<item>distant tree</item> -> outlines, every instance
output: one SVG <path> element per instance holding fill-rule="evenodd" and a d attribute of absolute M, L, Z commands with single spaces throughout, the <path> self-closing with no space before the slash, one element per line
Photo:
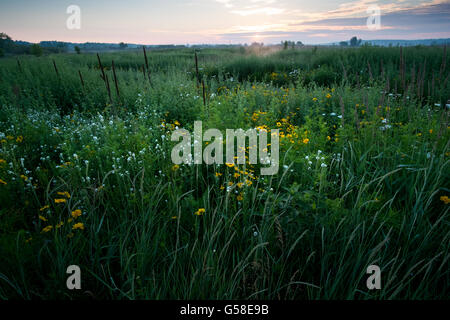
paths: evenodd
<path fill-rule="evenodd" d="M 43 54 L 43 50 L 41 46 L 37 44 L 33 44 L 30 48 L 30 53 L 36 56 L 41 56 Z"/>
<path fill-rule="evenodd" d="M 354 38 L 353 36 L 350 40 L 350 45 L 353 47 L 359 46 L 361 44 L 362 40 L 357 38 L 356 35 Z"/>
<path fill-rule="evenodd" d="M 4 52 L 2 48 L 0 48 L 0 57 L 3 57 L 4 56 Z"/>
<path fill-rule="evenodd" d="M 6 49 L 5 48 L 8 46 L 12 44 L 12 40 L 8 35 L 4 33 L 0 33 L 0 48 Z"/>
<path fill-rule="evenodd" d="M 342 41 L 338 44 L 341 46 L 348 46 L 348 42 L 346 41 Z"/>
<path fill-rule="evenodd" d="M 297 41 L 297 45 L 298 47 L 302 47 L 303 45 L 304 44 L 300 41 Z"/>
<path fill-rule="evenodd" d="M 119 45 L 120 49 L 125 49 L 128 45 L 123 42 L 122 41 Z"/>
<path fill-rule="evenodd" d="M 283 45 L 284 46 L 284 50 L 287 50 L 288 48 L 288 41 L 285 41 Z"/>
<path fill-rule="evenodd" d="M 0 33 L 0 40 L 7 40 L 11 41 L 12 40 L 8 35 L 4 33 Z"/>
<path fill-rule="evenodd" d="M 81 53 L 81 49 L 77 46 L 75 46 L 74 49 L 77 54 L 80 54 Z"/>

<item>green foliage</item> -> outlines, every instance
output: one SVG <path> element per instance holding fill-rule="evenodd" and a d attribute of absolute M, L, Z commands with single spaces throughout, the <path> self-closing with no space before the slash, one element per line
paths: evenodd
<path fill-rule="evenodd" d="M 352 37 L 349 42 L 350 44 L 350 46 L 355 47 L 360 45 L 362 41 L 363 40 L 356 38 L 358 37 Z"/>
<path fill-rule="evenodd" d="M 449 289 L 449 136 L 445 105 L 450 96 L 445 70 L 442 47 L 404 48 L 406 83 L 418 80 L 411 69 L 422 64 L 424 95 L 417 94 L 417 86 L 403 89 L 399 69 L 399 48 L 328 48 L 285 50 L 265 54 L 263 46 L 259 54 L 251 48 L 204 49 L 199 52 L 200 78 L 205 82 L 205 106 L 201 86 L 197 87 L 193 49 L 148 51 L 152 83 L 142 69 L 144 62 L 141 50 L 100 55 L 113 95 L 110 104 L 95 54 L 61 54 L 40 58 L 28 56 L 0 60 L 0 286 L 0 299 L 72 299 L 84 297 L 65 288 L 67 266 L 75 264 L 82 268 L 83 288 L 101 299 L 446 299 Z M 176 127 L 192 130 L 194 121 L 203 120 L 203 130 L 262 127 L 281 130 L 280 169 L 276 176 L 260 176 L 260 165 L 241 167 L 194 165 L 174 166 L 169 157 L 174 143 L 169 138 Z M 366 289 L 366 268 L 374 263 L 382 268 L 382 290 Z M 116 94 L 111 60 L 114 60 L 120 96 Z"/>
<path fill-rule="evenodd" d="M 37 57 L 41 56 L 43 54 L 43 50 L 40 45 L 36 44 L 32 44 L 34 45 L 31 45 L 30 50 L 30 54 L 31 54 Z"/>

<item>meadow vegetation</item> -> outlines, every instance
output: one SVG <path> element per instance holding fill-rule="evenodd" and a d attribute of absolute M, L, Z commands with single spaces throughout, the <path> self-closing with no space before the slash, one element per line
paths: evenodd
<path fill-rule="evenodd" d="M 94 54 L 59 54 L 0 58 L 0 299 L 355 299 L 448 299 L 450 281 L 449 172 L 449 129 L 450 87 L 448 81 L 450 59 L 443 47 L 380 48 L 364 46 L 360 48 L 307 48 L 282 50 L 274 52 L 236 48 L 199 50 L 197 75 L 193 49 L 147 51 L 148 69 L 142 51 L 100 54 L 100 59 Z M 260 176 L 258 165 L 174 165 L 171 160 L 171 133 L 179 127 L 192 131 L 195 120 L 202 120 L 204 129 L 280 129 L 280 172 L 273 176 Z M 66 267 L 79 264 L 82 271 L 82 291 L 71 291 L 66 288 Z M 379 265 L 382 271 L 382 290 L 367 290 L 367 266 Z"/>

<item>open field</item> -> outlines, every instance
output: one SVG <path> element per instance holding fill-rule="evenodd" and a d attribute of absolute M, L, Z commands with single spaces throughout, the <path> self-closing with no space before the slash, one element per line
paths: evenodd
<path fill-rule="evenodd" d="M 58 54 L 39 57 L 0 58 L 0 299 L 73 299 L 78 298 L 125 299 L 447 299 L 450 291 L 449 139 L 450 57 L 443 47 L 382 48 L 365 46 L 354 49 L 316 47 L 268 52 L 263 48 L 205 49 L 198 51 L 198 76 L 192 49 L 147 51 L 148 69 L 142 51 L 100 54 L 102 69 L 96 54 Z M 280 171 L 274 176 L 260 176 L 260 165 L 173 165 L 171 133 L 178 127 L 193 131 L 194 121 L 203 120 L 203 128 L 280 130 Z M 82 291 L 71 291 L 66 289 L 66 268 L 78 264 L 82 271 Z M 366 268 L 377 264 L 382 270 L 382 290 L 368 290 Z"/>

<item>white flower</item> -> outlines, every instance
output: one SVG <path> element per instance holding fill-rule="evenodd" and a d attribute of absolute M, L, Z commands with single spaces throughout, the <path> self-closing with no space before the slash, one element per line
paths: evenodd
<path fill-rule="evenodd" d="M 326 168 L 328 166 L 324 163 L 322 163 L 321 166 L 322 168 Z"/>

